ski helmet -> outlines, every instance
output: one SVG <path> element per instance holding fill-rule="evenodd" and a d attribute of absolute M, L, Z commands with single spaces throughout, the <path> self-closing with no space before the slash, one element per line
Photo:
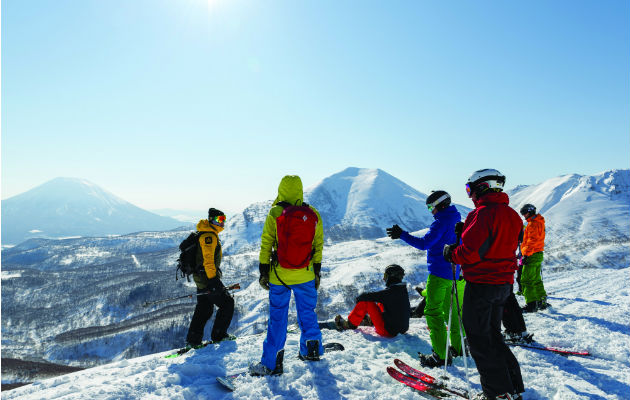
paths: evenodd
<path fill-rule="evenodd" d="M 219 210 L 214 208 L 210 208 L 208 212 L 208 220 L 210 224 L 215 225 L 223 228 L 226 220 L 226 216 L 223 212 Z"/>
<path fill-rule="evenodd" d="M 505 183 L 505 176 L 496 169 L 483 169 L 474 172 L 468 179 L 466 186 L 466 190 L 470 198 L 474 192 L 478 195 L 482 194 L 490 190 L 494 191 L 501 192 Z"/>
<path fill-rule="evenodd" d="M 403 278 L 405 273 L 403 268 L 396 264 L 392 264 L 388 266 L 387 266 L 384 273 L 384 279 L 386 282 L 390 280 L 392 278 L 396 279 L 401 282 Z"/>
<path fill-rule="evenodd" d="M 441 210 L 447 207 L 451 204 L 451 197 L 447 192 L 440 190 L 434 191 L 426 198 L 426 205 L 431 213 L 434 209 Z"/>
<path fill-rule="evenodd" d="M 535 215 L 536 213 L 536 208 L 534 205 L 530 204 L 525 204 L 525 205 L 521 207 L 520 212 L 521 215 L 530 214 Z"/>

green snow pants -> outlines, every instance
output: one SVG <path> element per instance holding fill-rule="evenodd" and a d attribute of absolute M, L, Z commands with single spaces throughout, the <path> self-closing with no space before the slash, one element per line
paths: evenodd
<path fill-rule="evenodd" d="M 543 252 L 537 252 L 526 258 L 525 263 L 522 268 L 521 282 L 523 294 L 525 298 L 526 303 L 530 303 L 535 301 L 539 301 L 547 296 L 542 280 L 541 271 L 541 265 L 543 261 Z"/>
<path fill-rule="evenodd" d="M 449 307 L 451 307 L 451 291 L 453 281 L 441 278 L 433 275 L 428 276 L 426 290 L 426 304 L 424 313 L 430 333 L 430 337 L 433 350 L 438 354 L 441 359 L 445 359 L 446 355 L 447 326 L 449 315 Z M 458 353 L 461 351 L 460 329 L 457 310 L 457 304 L 453 300 L 451 323 L 450 338 L 451 344 Z M 465 286 L 465 280 L 457 280 L 457 287 L 459 298 L 458 300 L 461 313 Z"/>

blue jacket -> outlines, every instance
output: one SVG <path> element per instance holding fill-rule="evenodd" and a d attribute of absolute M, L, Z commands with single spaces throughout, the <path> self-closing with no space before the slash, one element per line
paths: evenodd
<path fill-rule="evenodd" d="M 427 256 L 428 270 L 430 274 L 445 279 L 452 280 L 453 276 L 452 271 L 451 264 L 446 261 L 443 256 L 443 249 L 445 244 L 454 244 L 456 241 L 456 235 L 454 231 L 454 227 L 456 223 L 461 221 L 461 215 L 454 205 L 450 206 L 437 212 L 434 216 L 435 221 L 431 225 L 428 232 L 421 238 L 414 237 L 407 232 L 402 232 L 400 238 L 408 244 L 420 250 L 427 250 Z M 456 271 L 456 277 L 459 278 L 459 264 Z"/>

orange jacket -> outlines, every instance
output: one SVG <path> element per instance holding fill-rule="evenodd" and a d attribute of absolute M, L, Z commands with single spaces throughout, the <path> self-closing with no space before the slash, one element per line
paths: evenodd
<path fill-rule="evenodd" d="M 529 256 L 535 253 L 544 251 L 545 227 L 545 222 L 544 217 L 540 214 L 538 214 L 528 219 L 524 231 L 523 241 L 521 245 L 521 251 L 523 256 Z"/>

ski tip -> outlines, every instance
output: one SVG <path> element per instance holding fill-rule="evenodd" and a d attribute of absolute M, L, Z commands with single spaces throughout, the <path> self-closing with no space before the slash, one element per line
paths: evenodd
<path fill-rule="evenodd" d="M 216 380 L 225 388 L 233 392 L 236 389 L 234 385 L 230 379 L 222 377 L 216 377 Z"/>

